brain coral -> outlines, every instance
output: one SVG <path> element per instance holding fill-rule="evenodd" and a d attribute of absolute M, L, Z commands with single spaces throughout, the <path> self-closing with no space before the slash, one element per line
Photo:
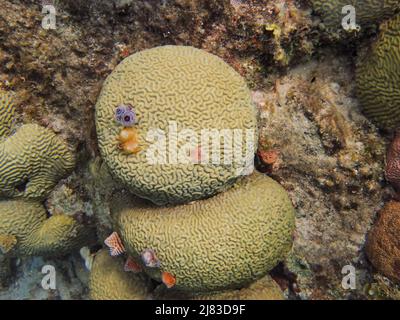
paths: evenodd
<path fill-rule="evenodd" d="M 253 152 L 256 145 L 256 112 L 251 100 L 250 93 L 243 78 L 221 59 L 204 51 L 192 47 L 176 46 L 163 46 L 140 52 L 130 56 L 121 62 L 106 80 L 96 105 L 96 122 L 99 146 L 103 157 L 114 177 L 128 187 L 133 193 L 159 204 L 170 204 L 183 203 L 211 196 L 233 184 L 237 177 L 242 174 L 244 162 L 238 161 L 239 157 L 230 162 L 228 157 L 241 155 L 248 161 L 253 159 Z M 131 105 L 135 111 L 141 152 L 134 154 L 127 154 L 121 151 L 116 138 L 121 130 L 121 126 L 115 119 L 115 109 L 121 105 Z M 224 129 L 237 130 L 239 139 L 228 145 L 235 148 L 233 153 L 229 147 L 222 149 L 224 139 L 216 140 L 216 158 L 221 164 L 211 163 L 195 163 L 191 162 L 184 156 L 179 160 L 178 156 L 187 154 L 192 146 L 202 148 L 204 158 L 207 148 L 212 148 L 212 140 L 204 138 L 202 143 L 201 134 L 203 129 L 211 129 L 222 134 Z M 190 141 L 187 135 L 190 131 L 195 139 Z M 249 131 L 252 139 L 244 139 Z M 173 132 L 180 132 L 179 137 Z"/>
<path fill-rule="evenodd" d="M 96 254 L 90 275 L 89 287 L 90 289 L 90 297 L 94 300 L 142 300 L 146 299 L 151 288 L 150 281 L 145 279 L 143 275 L 134 274 L 124 271 L 124 262 L 120 259 L 110 257 L 106 250 L 101 250 Z"/>
<path fill-rule="evenodd" d="M 200 292 L 239 288 L 263 276 L 281 260 L 284 259 L 291 247 L 294 224 L 294 210 L 285 190 L 276 182 L 270 178 L 259 173 L 255 173 L 247 177 L 225 192 L 207 199 L 173 207 L 159 207 L 140 200 L 127 197 L 117 198 L 112 206 L 115 229 L 119 234 L 129 254 L 139 261 L 140 254 L 146 249 L 153 250 L 161 263 L 159 268 L 145 268 L 145 272 L 155 279 L 160 280 L 162 272 L 168 272 L 176 277 L 176 289 L 181 290 L 188 290 Z"/>
<path fill-rule="evenodd" d="M 14 117 L 15 111 L 13 103 L 12 95 L 13 94 L 4 92 L 0 92 L 0 141 L 1 143 L 2 138 L 7 137 L 11 132 L 11 128 Z"/>
<path fill-rule="evenodd" d="M 357 71 L 357 90 L 359 99 L 364 113 L 381 128 L 392 129 L 398 125 L 400 120 L 400 14 L 394 18 L 384 23 L 381 27 L 381 32 L 377 41 L 373 46 L 370 53 L 363 59 L 359 60 Z"/>
<path fill-rule="evenodd" d="M 158 286 L 154 292 L 154 297 L 157 299 L 171 299 L 175 300 L 179 299 L 208 300 L 283 300 L 284 298 L 283 293 L 274 280 L 268 275 L 267 275 L 262 278 L 239 290 L 226 290 L 226 291 L 201 294 L 200 295 L 181 292 L 171 289 L 166 289 L 166 287 L 162 285 Z"/>
<path fill-rule="evenodd" d="M 400 9 L 400 2 L 397 0 L 311 0 L 314 10 L 320 15 L 325 26 L 330 31 L 335 32 L 343 30 L 342 23 L 342 19 L 347 15 L 342 13 L 342 8 L 347 5 L 353 5 L 356 11 L 356 23 L 362 27 L 366 27 L 370 25 L 381 21 L 392 16 L 396 10 Z"/>
<path fill-rule="evenodd" d="M 13 256 L 30 255 L 41 255 L 45 256 L 56 255 L 63 255 L 68 253 L 72 250 L 82 247 L 91 239 L 92 235 L 85 227 L 70 216 L 62 215 L 55 215 L 48 218 L 44 207 L 35 200 L 6 200 L 0 201 L 0 252 L 6 253 Z"/>
<path fill-rule="evenodd" d="M 74 168 L 75 164 L 75 160 L 73 155 L 68 149 L 64 142 L 50 130 L 34 124 L 30 124 L 24 125 L 18 129 L 16 133 L 5 139 L 4 135 L 10 135 L 10 129 L 13 116 L 14 110 L 10 96 L 5 94 L 0 94 L 0 138 L 4 137 L 0 141 L 0 197 L 21 197 L 35 199 L 43 199 L 52 189 L 59 180 Z"/>
<path fill-rule="evenodd" d="M 400 236 L 399 232 L 400 228 L 400 203 L 395 201 L 391 201 L 379 212 L 378 219 L 368 235 L 366 245 L 366 253 L 371 262 L 381 273 L 395 281 L 400 282 Z"/>

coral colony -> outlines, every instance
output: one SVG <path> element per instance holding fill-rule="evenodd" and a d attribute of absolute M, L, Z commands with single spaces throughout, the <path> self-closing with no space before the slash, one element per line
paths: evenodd
<path fill-rule="evenodd" d="M 92 231 L 81 224 L 72 217 L 64 215 L 57 215 L 47 218 L 47 213 L 40 200 L 45 199 L 60 179 L 72 171 L 75 165 L 75 158 L 64 142 L 50 130 L 34 124 L 26 124 L 18 128 L 14 134 L 10 135 L 15 112 L 11 95 L 1 92 L 0 99 L 0 132 L 5 139 L 0 143 L 0 202 L 0 248 L 3 253 L 9 256 L 41 255 L 46 256 L 50 255 L 55 256 L 63 255 L 83 246 L 93 239 Z"/>
<path fill-rule="evenodd" d="M 225 167 L 217 166 L 201 173 L 203 184 L 192 178 L 193 168 L 167 165 L 149 166 L 145 158 L 134 156 L 124 160 L 115 149 L 108 134 L 111 125 L 123 126 L 117 139 L 122 144 L 121 151 L 126 151 L 126 143 L 133 139 L 136 144 L 137 132 L 142 132 L 164 123 L 164 115 L 171 113 L 184 124 L 192 124 L 192 130 L 200 130 L 213 124 L 217 130 L 222 120 L 210 118 L 199 122 L 199 112 L 205 114 L 201 91 L 209 84 L 201 76 L 193 78 L 192 74 L 209 67 L 215 73 L 229 75 L 233 80 L 230 87 L 214 85 L 224 97 L 224 106 L 217 100 L 208 102 L 208 113 L 219 112 L 221 108 L 229 108 L 230 117 L 223 121 L 231 127 L 256 130 L 255 111 L 250 99 L 250 93 L 240 76 L 218 58 L 194 48 L 177 46 L 164 46 L 145 51 L 127 58 L 121 66 L 116 67 L 115 74 L 120 72 L 129 78 L 123 79 L 112 74 L 110 80 L 132 81 L 128 91 L 118 82 L 108 81 L 103 89 L 98 102 L 96 111 L 97 127 L 103 156 L 110 162 L 109 170 L 119 177 L 124 172 L 125 181 L 130 184 L 138 180 L 136 176 L 143 173 L 142 167 L 156 179 L 146 181 L 147 198 L 159 205 L 163 201 L 183 204 L 175 207 L 143 206 L 137 207 L 128 199 L 117 199 L 112 211 L 116 229 L 105 241 L 112 257 L 126 253 L 125 269 L 136 273 L 143 271 L 169 288 L 174 287 L 184 291 L 203 292 L 222 290 L 240 286 L 264 276 L 290 249 L 293 229 L 293 209 L 283 189 L 271 180 L 256 173 L 244 181 L 225 191 L 214 190 L 214 197 L 204 199 L 209 195 L 203 192 L 218 184 L 225 189 L 232 183 L 227 180 L 239 180 Z M 111 103 L 114 93 L 126 99 L 137 89 L 136 101 L 146 101 L 156 94 L 161 103 L 153 102 L 146 105 L 136 103 L 120 105 L 116 108 Z M 138 73 L 142 65 L 137 62 L 138 58 L 148 60 L 147 72 L 148 86 L 156 91 L 143 91 L 144 81 L 137 82 L 124 69 Z M 191 83 L 196 91 L 176 87 L 174 92 L 162 89 L 162 83 L 166 77 L 177 82 L 185 76 L 184 84 Z M 265 240 L 255 244 L 252 239 L 245 240 L 246 234 L 254 237 L 255 233 L 247 229 L 252 219 L 264 226 L 257 238 Z M 269 195 L 259 202 L 256 209 L 251 196 L 257 194 L 257 188 L 269 190 Z M 189 106 L 180 102 L 183 93 L 198 102 Z M 136 118 L 132 105 L 140 112 L 142 121 L 133 128 Z M 177 174 L 185 178 L 185 185 L 180 186 L 181 181 L 171 181 Z M 226 267 L 212 267 L 213 262 L 226 260 Z M 257 253 L 261 250 L 270 258 L 260 260 Z M 180 66 L 180 59 L 190 62 L 185 70 Z M 222 222 L 230 217 L 234 225 L 230 226 Z M 127 180 L 126 172 L 136 179 Z M 168 96 L 174 108 L 167 106 Z M 176 189 L 170 189 L 170 183 L 176 184 Z M 243 226 L 241 233 L 237 228 L 242 222 Z M 185 206 L 184 203 L 193 202 L 192 206 Z M 133 190 L 141 186 L 132 184 Z M 242 100 L 242 105 L 237 104 L 238 99 Z M 276 194 L 277 204 L 272 198 Z M 227 213 L 224 208 L 231 208 Z M 179 266 L 175 261 L 182 261 Z M 113 117 L 107 118 L 107 113 Z M 130 119 L 124 119 L 128 114 Z"/>
<path fill-rule="evenodd" d="M 101 154 L 111 173 L 133 193 L 150 200 L 157 204 L 181 204 L 215 195 L 233 184 L 240 176 L 254 156 L 257 132 L 256 110 L 251 101 L 250 92 L 243 78 L 221 59 L 204 51 L 189 46 L 162 46 L 140 52 L 128 57 L 114 69 L 104 84 L 96 105 L 96 127 Z M 215 165 L 212 160 L 208 165 L 198 165 L 187 155 L 200 143 L 203 150 L 216 150 L 219 154 L 210 154 L 210 158 L 216 157 L 220 165 Z M 131 111 L 126 105 L 133 106 L 135 114 L 140 115 L 140 121 L 132 127 L 124 127 L 114 118 Z M 230 132 L 232 139 L 230 146 L 220 148 L 218 139 Z M 193 137 L 199 137 L 204 129 L 209 129 L 208 141 L 193 141 Z M 124 106 L 115 106 L 116 97 L 124 102 Z M 175 83 L 174 87 L 165 86 L 166 80 Z M 211 81 L 213 94 L 208 93 Z M 239 154 L 243 161 L 234 161 Z M 225 163 L 229 155 L 233 161 Z M 182 157 L 188 161 L 181 161 Z"/>

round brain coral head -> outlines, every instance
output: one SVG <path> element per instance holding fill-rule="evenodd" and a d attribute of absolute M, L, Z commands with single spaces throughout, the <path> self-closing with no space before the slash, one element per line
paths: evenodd
<path fill-rule="evenodd" d="M 150 281 L 140 274 L 136 274 L 124 271 L 124 263 L 122 259 L 110 257 L 106 250 L 100 250 L 95 256 L 94 261 L 90 275 L 89 286 L 91 299 L 96 300 L 143 300 L 147 299 L 150 291 L 151 285 Z"/>
<path fill-rule="evenodd" d="M 209 197 L 230 187 L 249 165 L 254 156 L 255 147 L 257 143 L 257 131 L 256 110 L 252 103 L 250 92 L 243 78 L 232 68 L 222 60 L 216 56 L 192 47 L 176 46 L 164 46 L 138 52 L 124 59 L 106 79 L 96 105 L 96 126 L 101 154 L 114 178 L 135 194 L 148 199 L 159 205 L 184 203 Z M 116 136 L 121 136 L 121 122 L 116 120 L 116 108 L 122 105 L 134 106 L 135 115 L 140 115 L 140 122 L 135 126 L 142 151 L 133 157 L 129 154 L 138 150 L 135 141 L 118 145 L 115 141 Z M 199 164 L 190 160 L 188 156 L 189 145 L 199 145 L 210 150 L 209 154 L 216 149 L 217 160 Z M 239 133 L 228 149 L 224 148 L 224 129 L 232 133 Z M 205 129 L 210 130 L 209 135 L 201 136 Z M 231 161 L 224 161 L 230 155 L 234 155 Z M 195 141 L 188 141 L 187 132 Z M 121 152 L 120 147 L 127 152 Z"/>
<path fill-rule="evenodd" d="M 12 135 L 0 143 L 0 197 L 20 197 L 41 200 L 45 198 L 51 191 L 60 179 L 64 177 L 72 171 L 75 165 L 75 159 L 74 155 L 63 141 L 49 129 L 41 127 L 35 124 L 26 124 L 19 128 L 16 133 Z"/>
<path fill-rule="evenodd" d="M 13 95 L 9 93 L 0 92 L 0 197 L 4 197 L 9 198 L 18 197 L 42 200 L 47 196 L 59 180 L 71 172 L 75 165 L 75 158 L 63 141 L 50 130 L 34 124 L 27 124 L 22 126 L 12 135 L 12 125 L 14 120 L 15 110 L 13 102 Z"/>
<path fill-rule="evenodd" d="M 93 230 L 79 223 L 71 217 L 66 215 L 54 215 L 48 218 L 46 210 L 41 203 L 35 201 L 19 200 L 4 200 L 0 201 L 0 249 L 13 256 L 19 256 L 39 255 L 48 256 L 62 256 L 93 242 L 94 237 Z"/>
<path fill-rule="evenodd" d="M 253 282 L 246 286 L 237 290 L 229 290 L 205 293 L 185 292 L 180 291 L 173 288 L 169 289 L 164 285 L 160 285 L 154 290 L 153 294 L 154 300 L 284 300 L 284 296 L 282 291 L 276 282 L 268 275 L 267 275 L 262 278 Z"/>
<path fill-rule="evenodd" d="M 345 0 L 311 0 L 314 9 L 321 18 L 324 25 L 328 32 L 336 37 L 343 36 L 347 31 L 343 28 L 342 23 L 343 19 L 347 22 L 346 16 L 348 16 L 348 11 L 342 14 L 342 9 L 351 4 L 355 9 L 355 16 L 356 30 L 367 28 L 374 24 L 378 23 L 394 15 L 400 8 L 400 2 L 397 0 L 351 0 L 353 1 Z"/>
<path fill-rule="evenodd" d="M 144 271 L 155 280 L 163 281 L 166 286 L 175 286 L 178 290 L 203 292 L 239 288 L 263 276 L 285 257 L 291 248 L 294 225 L 294 210 L 285 190 L 271 178 L 255 172 L 254 174 L 243 179 L 230 189 L 213 197 L 184 205 L 160 207 L 143 200 L 126 195 L 114 199 L 112 206 L 112 217 L 114 221 L 114 227 L 120 236 L 129 255 L 138 258 L 149 248 L 155 252 L 160 263 L 159 268 L 144 267 Z"/>
<path fill-rule="evenodd" d="M 359 60 L 356 73 L 357 79 L 357 94 L 361 104 L 364 114 L 378 126 L 387 129 L 395 129 L 400 123 L 400 48 L 399 44 L 400 40 L 400 14 L 394 18 L 384 23 L 381 27 L 381 32 L 377 41 L 372 47 L 368 55 Z"/>

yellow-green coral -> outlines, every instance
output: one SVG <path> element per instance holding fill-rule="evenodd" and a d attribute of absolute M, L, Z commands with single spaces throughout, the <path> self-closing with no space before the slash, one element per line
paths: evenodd
<path fill-rule="evenodd" d="M 395 128 L 400 123 L 400 14 L 392 19 L 382 24 L 381 28 L 381 32 L 377 41 L 373 45 L 369 54 L 358 62 L 357 73 L 357 92 L 363 111 L 367 117 L 376 123 L 379 127 L 389 129 Z"/>
<path fill-rule="evenodd" d="M 12 122 L 13 122 L 15 111 L 13 103 L 12 95 L 13 94 L 4 92 L 0 92 L 0 141 L 1 143 L 1 139 L 7 136 L 11 133 Z"/>
<path fill-rule="evenodd" d="M 95 254 L 94 262 L 90 274 L 89 288 L 90 290 L 90 298 L 94 300 L 140 300 L 152 298 L 158 300 L 172 299 L 197 300 L 284 300 L 283 293 L 274 280 L 268 275 L 267 275 L 245 287 L 237 290 L 231 290 L 202 294 L 184 292 L 174 289 L 167 289 L 162 285 L 158 286 L 152 293 L 151 290 L 153 286 L 147 277 L 142 274 L 135 274 L 130 272 L 124 271 L 124 262 L 122 258 L 114 258 L 110 256 L 107 250 L 102 250 Z"/>
<path fill-rule="evenodd" d="M 75 160 L 74 156 L 68 149 L 65 143 L 50 130 L 34 124 L 29 124 L 21 126 L 15 133 L 10 136 L 12 123 L 14 119 L 15 111 L 11 94 L 2 92 L 0 95 L 0 197 L 19 197 L 35 199 L 42 199 L 47 195 L 60 179 L 72 170 L 75 165 Z"/>
<path fill-rule="evenodd" d="M 183 300 L 191 299 L 192 300 L 284 300 L 284 296 L 282 291 L 274 280 L 268 275 L 256 281 L 245 287 L 238 290 L 228 290 L 220 292 L 214 292 L 207 294 L 193 294 L 172 289 L 166 289 L 166 287 L 162 285 L 156 288 L 153 294 L 155 299 L 164 300 L 176 299 Z"/>
<path fill-rule="evenodd" d="M 140 254 L 146 249 L 153 249 L 161 263 L 160 268 L 145 268 L 146 273 L 160 282 L 162 272 L 168 272 L 176 277 L 176 289 L 200 292 L 233 288 L 239 288 L 263 276 L 280 261 L 284 259 L 291 247 L 294 224 L 294 210 L 285 190 L 276 182 L 270 178 L 259 173 L 255 173 L 249 177 L 246 177 L 229 190 L 208 199 L 173 207 L 159 207 L 131 197 L 116 198 L 112 206 L 112 212 L 116 230 L 120 236 L 129 254 L 139 261 Z"/>
<path fill-rule="evenodd" d="M 173 132 L 175 125 L 179 133 L 184 129 L 191 129 L 197 136 L 199 145 L 201 138 L 201 129 L 242 129 L 243 144 L 234 143 L 238 150 L 234 153 L 248 156 L 246 160 L 253 159 L 252 149 L 256 146 L 256 112 L 252 103 L 249 90 L 243 78 L 220 58 L 201 50 L 192 47 L 176 46 L 163 46 L 139 52 L 123 60 L 106 80 L 96 105 L 96 123 L 99 145 L 102 155 L 112 174 L 135 194 L 149 199 L 158 204 L 175 203 L 182 203 L 210 196 L 231 186 L 240 174 L 244 164 L 233 161 L 225 165 L 223 156 L 229 154 L 229 150 L 222 150 L 223 138 L 216 147 L 220 153 L 221 164 L 204 164 L 182 163 L 174 159 L 173 154 L 189 142 L 184 139 L 176 139 Z M 139 122 L 136 126 L 139 134 L 139 145 L 142 151 L 136 154 L 127 154 L 121 151 L 116 138 L 119 134 L 122 128 L 115 120 L 115 109 L 122 104 L 130 104 L 134 108 Z M 152 157 L 150 152 L 154 151 L 155 141 L 146 136 L 154 129 L 162 130 L 166 137 L 166 159 Z M 249 144 L 251 148 L 246 148 L 246 130 L 253 132 L 254 142 Z M 198 147 L 212 147 L 211 139 Z M 177 142 L 177 149 L 169 153 L 169 147 Z M 165 154 L 161 147 L 157 150 L 161 155 Z M 162 145 L 162 137 L 158 142 Z"/>
<path fill-rule="evenodd" d="M 81 224 L 71 217 L 64 215 L 55 215 L 48 218 L 44 206 L 38 202 L 30 200 L 22 200 L 4 200 L 0 201 L 0 252 L 13 256 L 36 255 L 51 256 L 63 255 L 68 253 L 72 250 L 82 247 L 92 239 L 93 234 Z"/>
<path fill-rule="evenodd" d="M 147 298 L 151 287 L 149 279 L 147 279 L 142 275 L 132 273 L 124 271 L 124 263 L 122 259 L 110 257 L 106 250 L 101 250 L 96 254 L 90 275 L 90 283 L 89 281 L 90 295 L 91 299 L 96 300 L 143 300 Z"/>
<path fill-rule="evenodd" d="M 19 128 L 16 133 L 0 143 L 0 197 L 21 197 L 35 199 L 42 199 L 49 193 L 59 180 L 73 169 L 75 165 L 75 160 L 73 155 L 68 149 L 64 142 L 50 130 L 34 124 L 27 124 Z"/>
<path fill-rule="evenodd" d="M 342 9 L 344 6 L 351 5 L 355 8 L 356 18 L 356 24 L 362 27 L 367 27 L 372 24 L 377 23 L 392 16 L 396 10 L 400 9 L 400 2 L 397 0 L 311 0 L 314 9 L 321 17 L 324 24 L 328 31 L 337 32 L 343 31 L 342 22 L 343 18 L 348 14 L 342 14 Z"/>

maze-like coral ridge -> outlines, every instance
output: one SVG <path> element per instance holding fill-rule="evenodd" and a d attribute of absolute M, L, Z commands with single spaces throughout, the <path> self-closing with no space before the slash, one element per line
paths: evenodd
<path fill-rule="evenodd" d="M 350 5 L 354 6 L 356 15 L 356 23 L 362 27 L 366 27 L 371 24 L 378 23 L 392 16 L 396 11 L 400 9 L 400 2 L 397 0 L 311 0 L 314 10 L 320 15 L 325 26 L 328 30 L 334 32 L 343 31 L 342 22 L 343 18 L 347 15 L 342 13 L 342 8 L 345 6 Z"/>
<path fill-rule="evenodd" d="M 372 48 L 370 53 L 363 59 L 358 62 L 357 75 L 357 92 L 364 114 L 382 128 L 393 129 L 400 123 L 400 14 L 382 25 L 379 38 Z"/>
<path fill-rule="evenodd" d="M 147 298 L 150 290 L 150 281 L 141 275 L 131 273 L 124 271 L 124 262 L 119 258 L 114 258 L 110 256 L 107 250 L 101 250 L 96 254 L 90 275 L 89 288 L 90 286 L 90 297 L 94 300 L 143 300 Z"/>
<path fill-rule="evenodd" d="M 19 199 L 17 200 L 4 200 L 0 201 L 0 246 L 2 251 L 13 256 L 39 255 L 46 256 L 54 256 L 63 255 L 83 246 L 91 240 L 92 234 L 81 224 L 69 216 L 63 215 L 55 215 L 48 218 L 45 209 L 42 204 L 36 201 Z M 10 239 L 8 248 L 5 246 L 7 238 Z"/>
<path fill-rule="evenodd" d="M 192 129 L 200 142 L 201 129 L 242 129 L 243 144 L 235 143 L 236 155 L 245 155 L 246 145 L 245 133 L 247 129 L 254 133 L 253 138 L 257 135 L 256 111 L 251 101 L 250 93 L 243 78 L 220 58 L 201 50 L 192 47 L 174 46 L 163 46 L 139 52 L 127 58 L 120 63 L 106 80 L 96 105 L 96 122 L 99 146 L 103 157 L 114 177 L 134 193 L 158 204 L 183 203 L 213 195 L 231 186 L 241 173 L 242 164 L 233 163 L 217 165 L 213 164 L 173 163 L 173 152 L 169 152 L 170 143 L 177 142 L 178 150 L 188 141 L 178 141 L 169 129 L 176 123 L 178 132 L 184 129 Z M 121 152 L 116 139 L 123 127 L 114 120 L 116 106 L 130 104 L 136 112 L 138 123 L 139 146 L 143 150 L 136 154 L 128 154 Z M 166 135 L 167 164 L 151 163 L 147 154 L 152 141 L 145 141 L 150 129 L 161 129 Z M 220 158 L 223 162 L 224 151 L 219 144 Z M 257 142 L 255 137 L 250 145 L 254 148 Z M 212 146 L 210 139 L 207 147 Z"/>
<path fill-rule="evenodd" d="M 169 289 L 162 285 L 157 287 L 153 294 L 156 299 L 161 300 L 227 300 L 283 300 L 284 298 L 282 291 L 274 280 L 268 275 L 254 282 L 247 286 L 237 290 L 229 290 L 218 292 L 205 293 L 201 294 L 182 292 L 177 290 Z"/>
<path fill-rule="evenodd" d="M 161 263 L 160 268 L 146 268 L 145 271 L 156 280 L 160 280 L 160 272 L 168 272 L 176 277 L 176 288 L 180 290 L 203 292 L 239 288 L 263 276 L 279 262 L 284 259 L 291 247 L 294 224 L 294 210 L 285 190 L 276 182 L 270 178 L 259 173 L 255 173 L 249 177 L 246 177 L 232 188 L 211 198 L 184 205 L 172 207 L 160 207 L 143 203 L 139 199 L 133 200 L 129 197 L 116 198 L 112 206 L 115 229 L 121 237 L 125 247 L 132 257 L 140 262 L 140 254 L 146 249 L 153 249 Z"/>
<path fill-rule="evenodd" d="M 4 93 L 0 95 L 0 147 L 0 197 L 19 197 L 35 199 L 44 199 L 60 179 L 70 172 L 75 167 L 75 157 L 62 140 L 50 130 L 34 124 L 27 124 L 17 129 L 17 131 L 9 137 L 12 120 L 15 112 L 13 106 L 11 96 Z"/>
<path fill-rule="evenodd" d="M 12 93 L 0 92 L 0 143 L 2 139 L 2 138 L 7 137 L 11 132 L 11 128 L 13 120 L 14 120 L 15 110 L 13 103 Z"/>

